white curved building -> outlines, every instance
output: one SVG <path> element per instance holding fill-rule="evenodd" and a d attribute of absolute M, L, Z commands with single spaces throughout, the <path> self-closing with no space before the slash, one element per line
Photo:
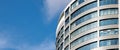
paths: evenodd
<path fill-rule="evenodd" d="M 61 14 L 58 24 L 56 31 L 56 50 L 119 50 L 119 20 L 118 16 L 120 16 L 119 14 L 119 10 L 118 1 L 120 0 L 72 0 L 66 7 Z"/>

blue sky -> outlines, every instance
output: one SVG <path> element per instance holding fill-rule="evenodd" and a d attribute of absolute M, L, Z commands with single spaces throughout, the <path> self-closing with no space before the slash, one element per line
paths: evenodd
<path fill-rule="evenodd" d="M 70 0 L 0 0 L 0 50 L 55 50 L 55 33 L 57 25 L 57 23 L 59 16 L 61 12 Z"/>

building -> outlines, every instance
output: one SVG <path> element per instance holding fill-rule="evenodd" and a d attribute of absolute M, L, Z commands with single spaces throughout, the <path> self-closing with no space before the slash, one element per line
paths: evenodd
<path fill-rule="evenodd" d="M 61 14 L 60 19 L 59 17 L 58 25 L 56 31 L 56 50 L 119 50 L 119 26 L 118 22 L 119 20 L 118 16 L 120 16 L 119 13 L 119 6 L 118 1 L 120 0 L 72 0 L 66 7 Z"/>

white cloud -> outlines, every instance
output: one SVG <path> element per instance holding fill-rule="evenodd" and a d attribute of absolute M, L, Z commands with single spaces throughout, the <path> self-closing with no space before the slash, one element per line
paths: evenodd
<path fill-rule="evenodd" d="M 69 2 L 71 0 L 46 0 L 45 6 L 46 5 L 47 5 L 46 9 L 47 7 L 47 13 L 46 11 L 47 15 L 48 13 L 47 20 L 50 21 L 55 18 L 56 13 L 57 13 L 63 9 L 64 7 L 65 9 L 65 7 Z"/>

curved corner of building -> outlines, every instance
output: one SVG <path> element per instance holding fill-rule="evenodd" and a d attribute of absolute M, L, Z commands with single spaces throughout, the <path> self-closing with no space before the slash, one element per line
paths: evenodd
<path fill-rule="evenodd" d="M 119 7 L 118 1 L 120 2 L 119 0 L 72 0 L 66 7 L 61 14 L 56 31 L 56 50 L 119 50 L 119 42 L 120 44 L 119 37 L 119 19 L 120 21 L 119 16 L 120 16 L 119 13 L 120 12 Z"/>

